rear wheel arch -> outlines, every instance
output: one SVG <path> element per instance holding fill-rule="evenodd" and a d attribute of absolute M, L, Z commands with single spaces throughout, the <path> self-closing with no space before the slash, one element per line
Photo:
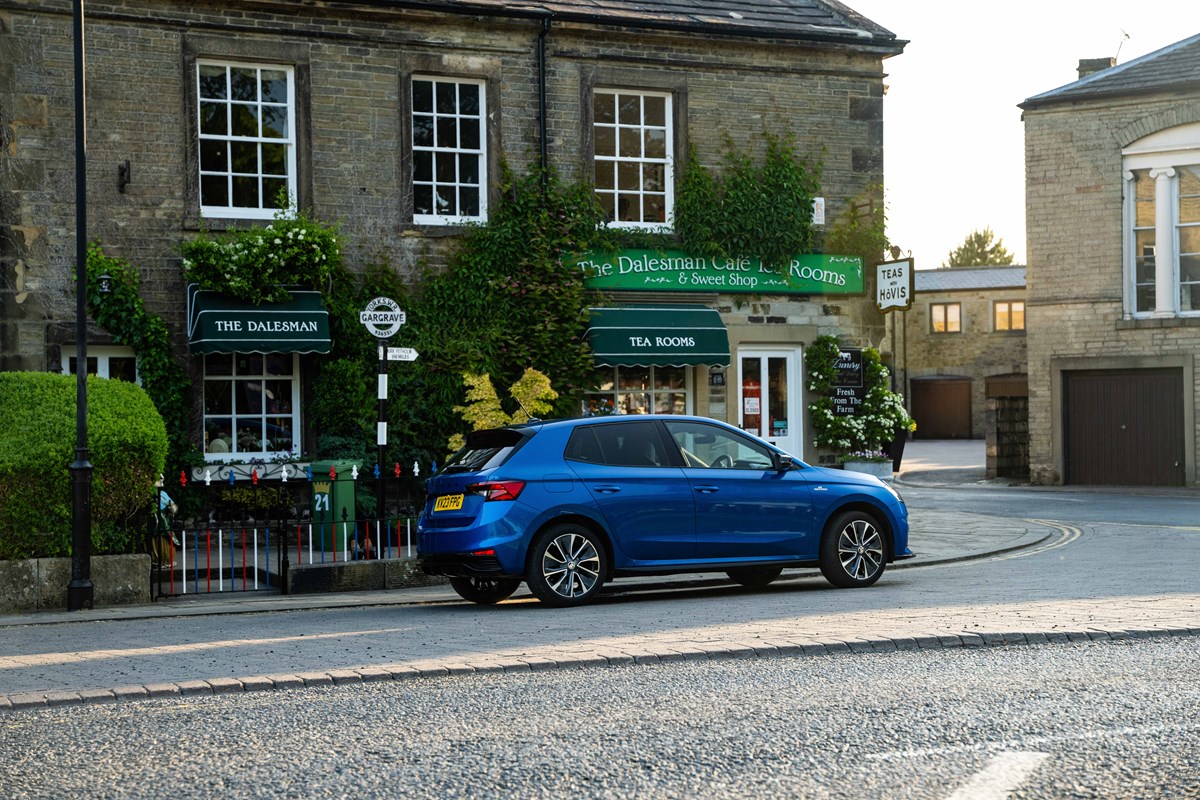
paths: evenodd
<path fill-rule="evenodd" d="M 603 545 L 607 556 L 608 573 L 605 577 L 606 580 L 611 579 L 614 569 L 614 554 L 612 542 L 607 530 L 595 520 L 582 514 L 563 514 L 547 520 L 533 532 L 529 540 L 531 546 L 546 529 L 561 524 L 576 524 L 587 528 L 595 534 Z M 525 568 L 527 573 L 533 558 L 532 547 L 528 547 L 526 555 Z"/>

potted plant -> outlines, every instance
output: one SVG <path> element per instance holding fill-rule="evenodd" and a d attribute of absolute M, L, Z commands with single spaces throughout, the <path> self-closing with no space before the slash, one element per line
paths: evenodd
<path fill-rule="evenodd" d="M 853 416 L 835 414 L 831 393 L 836 376 L 836 365 L 841 351 L 836 336 L 820 336 L 806 351 L 809 385 L 809 391 L 816 397 L 809 405 L 811 428 L 814 433 L 814 445 L 840 451 L 839 460 L 844 468 L 890 478 L 899 456 L 884 453 L 885 444 L 890 446 L 898 430 L 911 431 L 916 425 L 904 407 L 902 396 L 889 390 L 889 373 L 875 348 L 864 348 L 862 352 L 864 395 Z"/>

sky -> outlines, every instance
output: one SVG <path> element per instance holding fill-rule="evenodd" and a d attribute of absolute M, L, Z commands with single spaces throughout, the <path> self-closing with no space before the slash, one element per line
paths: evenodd
<path fill-rule="evenodd" d="M 1014 256 L 1014 264 L 1026 264 L 1024 197 L 1024 132 L 1018 105 L 1027 98 L 1075 81 L 1079 59 L 1116 56 L 1119 65 L 1200 32 L 1200 2 L 1193 0 L 999 0 L 984 3 L 968 0 L 842 0 L 848 6 L 909 42 L 902 54 L 883 61 L 887 91 L 884 102 L 885 180 L 889 241 L 912 253 L 916 269 L 940 267 L 971 232 L 989 227 Z"/>

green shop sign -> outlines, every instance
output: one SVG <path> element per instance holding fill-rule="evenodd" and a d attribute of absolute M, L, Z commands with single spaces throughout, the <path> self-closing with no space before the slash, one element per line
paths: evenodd
<path fill-rule="evenodd" d="M 588 288 L 606 290 L 655 291 L 703 291 L 768 294 L 862 294 L 864 290 L 862 262 L 859 256 L 816 254 L 799 255 L 792 258 L 785 274 L 763 265 L 759 258 L 702 258 L 671 250 L 622 250 L 614 252 L 591 251 L 572 263 L 587 272 L 585 282 Z"/>

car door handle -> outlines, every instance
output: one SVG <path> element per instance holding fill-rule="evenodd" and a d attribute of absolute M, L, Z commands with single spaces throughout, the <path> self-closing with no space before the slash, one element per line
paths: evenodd
<path fill-rule="evenodd" d="M 694 487 L 695 491 L 702 493 L 714 493 L 719 491 L 719 487 L 711 485 L 698 485 Z"/>
<path fill-rule="evenodd" d="M 621 487 L 613 485 L 598 485 L 593 487 L 594 490 L 601 493 L 617 493 L 621 491 Z"/>

